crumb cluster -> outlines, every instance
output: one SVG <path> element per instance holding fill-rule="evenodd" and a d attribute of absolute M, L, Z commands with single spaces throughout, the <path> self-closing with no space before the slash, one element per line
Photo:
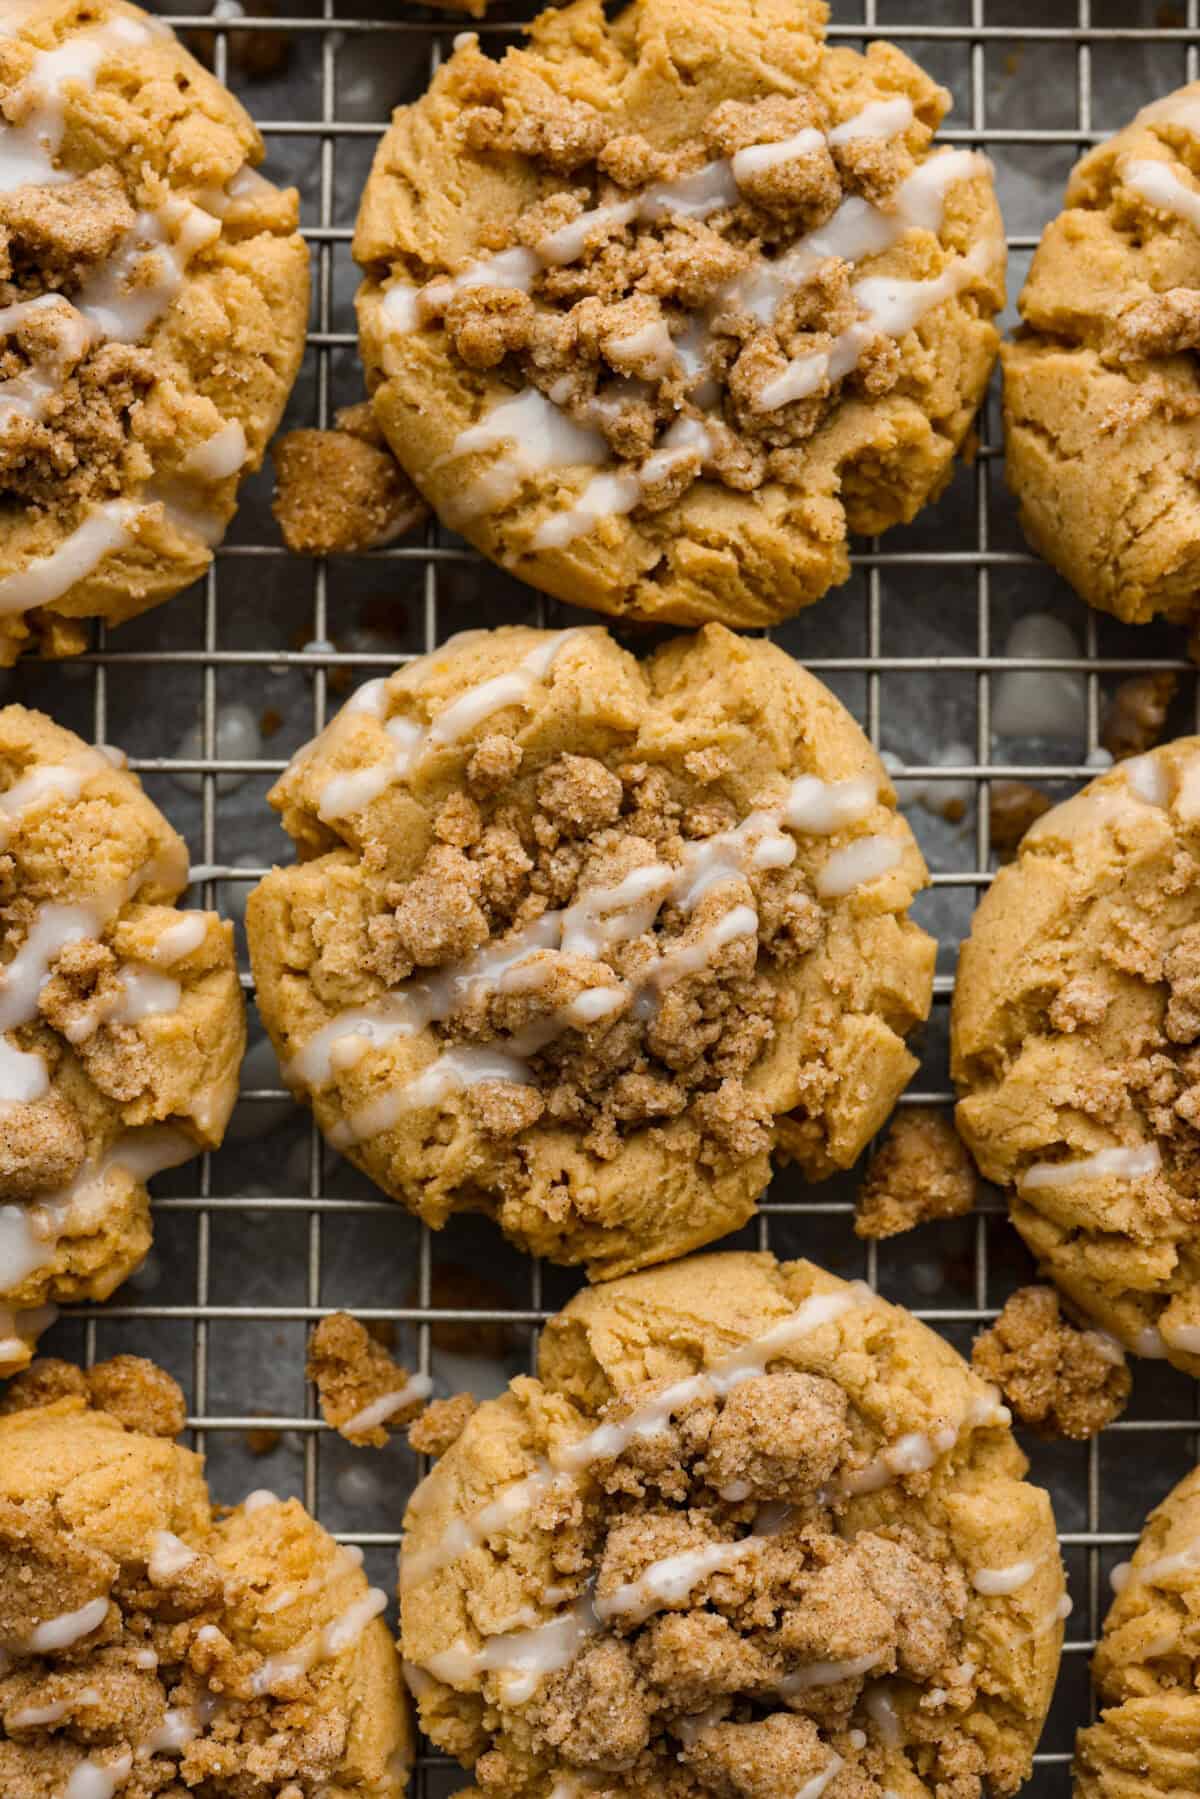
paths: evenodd
<path fill-rule="evenodd" d="M 285 1696 L 256 1694 L 254 1678 L 265 1660 L 231 1625 L 230 1610 L 249 1596 L 244 1582 L 216 1560 L 214 1543 L 172 1536 L 113 1555 L 70 1528 L 51 1499 L 2 1500 L 0 1513 L 0 1788 L 14 1799 L 57 1799 L 64 1791 L 100 1793 L 104 1774 L 118 1775 L 121 1799 L 158 1799 L 161 1795 L 200 1791 L 217 1799 L 244 1799 L 269 1792 L 281 1799 L 309 1799 L 338 1790 L 351 1720 L 346 1708 L 329 1704 L 326 1666 L 291 1674 Z M 125 1355 L 84 1372 L 63 1362 L 39 1362 L 8 1388 L 2 1408 L 6 1415 L 75 1395 L 122 1421 L 128 1431 L 169 1436 L 183 1423 L 183 1395 L 166 1374 L 143 1359 Z M 75 1638 L 58 1647 L 35 1647 L 38 1625 L 80 1614 Z M 87 1761 L 97 1772 L 75 1773 Z"/>
<path fill-rule="evenodd" d="M 270 448 L 277 475 L 273 511 L 288 549 L 304 555 L 348 554 L 384 545 L 405 534 L 428 516 L 428 509 L 388 448 L 368 402 L 339 409 L 334 430 L 297 429 L 277 437 Z"/>
<path fill-rule="evenodd" d="M 536 1084 L 483 1080 L 469 1092 L 473 1115 L 485 1135 L 503 1145 L 542 1121 L 578 1130 L 589 1153 L 614 1160 L 628 1131 L 685 1116 L 694 1129 L 695 1154 L 706 1165 L 755 1154 L 771 1142 L 772 1108 L 745 1080 L 771 1041 L 786 997 L 765 969 L 793 966 L 823 938 L 824 919 L 801 870 L 794 866 L 731 875 L 686 914 L 668 903 L 652 928 L 595 956 L 547 949 L 530 960 L 531 979 L 519 991 L 468 991 L 439 1029 L 446 1044 L 498 1044 L 532 1032 L 591 990 L 612 989 L 614 975 L 628 988 L 619 1013 L 600 1027 L 559 1032 L 532 1056 Z M 502 788 L 520 764 L 521 749 L 508 738 L 483 739 L 468 768 L 470 792 L 448 797 L 433 818 L 433 842 L 417 875 L 385 889 L 387 908 L 370 921 L 370 967 L 390 986 L 461 959 L 513 929 L 527 927 L 549 908 L 563 909 L 655 862 L 678 863 L 684 846 L 733 828 L 741 821 L 721 797 L 684 807 L 666 770 L 638 761 L 611 769 L 595 758 L 563 754 L 540 772 L 534 813 L 507 801 Z M 640 1016 L 632 997 L 660 954 L 695 944 L 737 904 L 754 906 L 759 931 L 733 939 L 701 967 L 666 986 L 650 1016 Z"/>
<path fill-rule="evenodd" d="M 1118 685 L 1105 716 L 1100 735 L 1101 744 L 1118 760 L 1145 753 L 1160 741 L 1169 709 L 1178 685 L 1178 677 L 1169 671 L 1132 676 Z"/>
<path fill-rule="evenodd" d="M 409 1372 L 395 1363 L 385 1348 L 372 1337 L 362 1323 L 346 1312 L 336 1312 L 322 1319 L 310 1336 L 306 1372 L 307 1378 L 315 1383 L 324 1420 L 353 1444 L 383 1447 L 388 1439 L 388 1426 L 399 1427 L 411 1423 L 425 1401 L 417 1397 L 389 1417 L 386 1423 L 352 1431 L 346 1428 L 368 1405 L 406 1387 L 411 1379 Z"/>
<path fill-rule="evenodd" d="M 991 849 L 1006 858 L 1011 855 L 1030 826 L 1050 809 L 1053 803 L 1049 795 L 1028 783 L 1017 781 L 1002 781 L 991 784 L 989 803 L 989 840 Z"/>
<path fill-rule="evenodd" d="M 1121 1347 L 1108 1335 L 1074 1326 L 1062 1313 L 1055 1289 L 1036 1285 L 1011 1294 L 995 1324 L 977 1337 L 972 1352 L 972 1364 L 978 1374 L 999 1386 L 1019 1420 L 1045 1436 L 1085 1439 L 1096 1434 L 1123 1412 L 1131 1390 L 1131 1379 Z"/>
<path fill-rule="evenodd" d="M 979 1799 L 986 1756 L 978 1740 L 957 1726 L 975 1699 L 975 1669 L 965 1655 L 963 1629 L 970 1587 L 960 1564 L 898 1521 L 842 1534 L 837 1480 L 853 1463 L 850 1405 L 840 1384 L 824 1376 L 781 1370 L 748 1379 L 722 1398 L 702 1395 L 675 1408 L 668 1424 L 593 1465 L 596 1495 L 551 1488 L 538 1503 L 537 1526 L 549 1533 L 557 1602 L 592 1605 L 600 1625 L 565 1668 L 542 1681 L 511 1731 L 479 1755 L 474 1776 L 483 1794 L 517 1792 L 528 1757 L 602 1787 L 617 1773 L 622 1794 L 687 1796 L 700 1790 L 733 1799 L 779 1799 L 829 1772 L 831 1799 L 883 1799 L 886 1748 L 871 1718 L 903 1690 L 906 1750 L 938 1799 Z M 603 1422 L 616 1425 L 663 1390 L 661 1381 L 630 1389 L 606 1408 Z M 996 1792 L 1012 1790 L 1002 1764 L 987 1769 Z M 693 1557 L 712 1557 L 711 1565 L 671 1582 Z"/>
<path fill-rule="evenodd" d="M 581 256 L 537 270 L 530 284 L 465 286 L 434 280 L 423 290 L 422 308 L 441 321 L 457 356 L 472 371 L 506 368 L 558 405 L 579 426 L 600 432 L 617 461 L 643 465 L 667 426 L 689 418 L 703 421 L 710 442 L 643 474 L 640 507 L 651 514 L 672 506 L 703 472 L 738 493 L 753 491 L 768 481 L 799 482 L 805 445 L 844 393 L 871 400 L 890 393 L 902 375 L 899 345 L 883 330 L 865 338 L 854 369 L 819 380 L 805 396 L 776 405 L 769 390 L 794 359 L 830 350 L 838 336 L 864 315 L 851 290 L 853 266 L 831 255 L 807 282 L 783 296 L 767 323 L 752 286 L 757 273 L 802 236 L 821 228 L 847 198 L 884 205 L 915 165 L 913 150 L 930 140 L 926 123 L 898 136 L 853 138 L 774 161 L 744 177 L 703 217 L 643 204 L 641 216 L 623 220 L 620 209 L 745 148 L 827 131 L 835 121 L 817 93 L 720 102 L 695 134 L 665 153 L 637 131 L 614 134 L 607 118 L 586 100 L 561 95 L 518 58 L 494 61 L 468 45 L 457 53 L 454 80 L 462 144 L 485 161 L 521 156 L 552 179 L 553 191 L 524 210 L 512 230 L 484 229 L 481 253 L 532 250 L 594 212 Z"/>
<path fill-rule="evenodd" d="M 158 375 L 151 352 L 134 344 L 100 341 L 65 303 L 15 313 L 0 337 L 0 380 L 18 382 L 50 367 L 59 383 L 36 409 L 11 408 L 0 442 L 0 488 L 24 506 L 52 511 L 70 503 L 96 502 L 114 497 L 150 471 L 137 437 L 145 400 Z M 137 220 L 117 168 L 106 163 L 67 185 L 23 185 L 0 195 L 0 307 L 9 308 L 53 294 L 69 302 L 100 266 L 108 263 Z M 4 75 L 3 48 L 0 44 L 0 84 Z"/>
<path fill-rule="evenodd" d="M 911 1107 L 898 1111 L 880 1148 L 871 1161 L 855 1203 L 855 1232 L 862 1238 L 887 1238 L 931 1220 L 963 1215 L 973 1209 L 977 1187 L 974 1166 L 948 1115 L 934 1107 Z"/>

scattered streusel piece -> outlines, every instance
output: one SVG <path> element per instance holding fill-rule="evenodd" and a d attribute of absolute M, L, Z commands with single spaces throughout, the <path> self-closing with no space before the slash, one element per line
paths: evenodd
<path fill-rule="evenodd" d="M 408 1442 L 414 1452 L 436 1458 L 441 1455 L 458 1439 L 468 1420 L 477 1408 L 477 1402 L 469 1392 L 463 1392 L 442 1400 L 433 1400 L 408 1428 Z"/>
<path fill-rule="evenodd" d="M 362 415 L 370 410 L 362 405 L 338 412 L 336 430 L 299 429 L 284 434 L 271 446 L 277 476 L 273 510 L 288 548 L 299 554 L 318 555 L 357 553 L 390 542 L 418 525 L 427 514 L 425 504 L 392 455 L 373 434 L 363 429 Z"/>
<path fill-rule="evenodd" d="M 50 1405 L 66 1397 L 84 1397 L 91 1406 L 119 1420 L 128 1430 L 149 1436 L 173 1438 L 183 1430 L 186 1418 L 184 1398 L 178 1383 L 157 1365 L 143 1357 L 125 1354 L 116 1356 L 85 1370 L 58 1358 L 36 1358 L 27 1369 L 8 1382 L 0 1398 L 0 1415 Z"/>
<path fill-rule="evenodd" d="M 1146 752 L 1160 741 L 1167 714 L 1178 685 L 1177 675 L 1166 671 L 1137 675 L 1119 683 L 1106 712 L 1100 735 L 1101 744 L 1117 761 Z"/>
<path fill-rule="evenodd" d="M 1014 850 L 1029 827 L 1053 805 L 1051 798 L 1039 789 L 1019 780 L 993 783 L 990 793 L 989 818 L 989 840 L 991 849 L 1004 857 Z"/>
<path fill-rule="evenodd" d="M 929 1220 L 964 1215 L 972 1210 L 976 1192 L 976 1177 L 970 1158 L 947 1114 L 933 1107 L 911 1107 L 899 1112 L 868 1168 L 856 1200 L 855 1231 L 859 1237 L 880 1239 L 893 1236 Z"/>
<path fill-rule="evenodd" d="M 411 1422 L 430 1394 L 429 1377 L 413 1374 L 396 1364 L 384 1348 L 372 1338 L 363 1324 L 346 1312 L 337 1312 L 322 1319 L 310 1337 L 306 1374 L 316 1385 L 324 1419 L 348 1441 L 359 1446 L 383 1447 L 388 1441 L 388 1424 L 398 1428 Z"/>
<path fill-rule="evenodd" d="M 1049 1286 L 1030 1286 L 1011 1294 L 995 1324 L 976 1339 L 971 1355 L 975 1372 L 999 1385 L 1018 1419 L 1046 1437 L 1090 1438 L 1121 1414 L 1130 1395 L 1131 1379 L 1121 1347 L 1107 1334 L 1078 1328 L 1062 1315 L 1057 1293 Z"/>

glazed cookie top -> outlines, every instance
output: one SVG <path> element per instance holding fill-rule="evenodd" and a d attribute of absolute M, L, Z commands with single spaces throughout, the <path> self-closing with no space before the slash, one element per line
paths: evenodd
<path fill-rule="evenodd" d="M 1074 167 L 1062 211 L 1044 231 L 1019 303 L 1026 328 L 1004 350 L 1009 477 L 1022 504 L 1022 519 L 1032 540 L 1089 602 L 1136 623 L 1160 613 L 1192 618 L 1200 572 L 1200 517 L 1191 476 L 1197 452 L 1200 386 L 1193 353 L 1200 345 L 1200 83 L 1193 83 L 1143 109 L 1125 129 L 1092 150 Z"/>
<path fill-rule="evenodd" d="M 51 1299 L 104 1298 L 143 1258 L 150 1244 L 146 1178 L 219 1142 L 236 1096 L 245 1026 L 230 925 L 209 912 L 177 910 L 173 903 L 189 882 L 186 846 L 143 792 L 118 751 L 93 749 L 40 713 L 13 705 L 0 711 L 0 1074 L 0 1371 L 24 1364 Z"/>
<path fill-rule="evenodd" d="M 1093 1660 L 1092 1673 L 1102 1710 L 1100 1721 L 1079 1734 L 1077 1745 L 1074 1790 L 1079 1799 L 1154 1799 L 1186 1792 L 1194 1780 L 1194 1748 L 1200 1724 L 1200 1699 L 1194 1687 L 1200 1648 L 1196 1619 L 1200 1604 L 1200 1469 L 1183 1479 L 1149 1516 L 1131 1563 L 1118 1566 L 1111 1576 L 1116 1595 Z"/>
<path fill-rule="evenodd" d="M 197 1788 L 217 1799 L 267 1792 L 303 1799 L 400 1799 L 411 1759 L 411 1725 L 393 1644 L 381 1617 L 386 1595 L 366 1584 L 360 1550 L 338 1546 L 296 1501 L 258 1491 L 219 1519 L 213 1511 L 199 1457 L 169 1439 L 182 1421 L 182 1397 L 172 1381 L 150 1364 L 126 1356 L 115 1380 L 103 1365 L 85 1375 L 67 1363 L 38 1364 L 11 1386 L 0 1422 L 0 1789 L 26 1799 L 140 1799 Z"/>
<path fill-rule="evenodd" d="M 743 1223 L 769 1176 L 769 1151 L 779 1141 L 813 1177 L 853 1163 L 915 1067 L 900 1034 L 929 1008 L 933 944 L 904 914 L 926 871 L 880 762 L 838 700 L 778 649 L 712 627 L 636 661 L 601 630 L 472 632 L 357 693 L 319 739 L 299 753 L 270 796 L 305 859 L 270 875 L 250 898 L 247 920 L 259 1005 L 290 1084 L 311 1099 L 322 1127 L 382 1186 L 438 1226 L 452 1210 L 488 1208 L 524 1247 L 608 1275 L 694 1248 Z"/>
<path fill-rule="evenodd" d="M 873 1799 L 1014 1792 L 1025 1777 L 1055 1679 L 1066 1603 L 1048 1496 L 1027 1483 L 1005 1410 L 948 1345 L 903 1311 L 806 1263 L 733 1253 L 695 1259 L 583 1292 L 544 1330 L 537 1379 L 514 1379 L 506 1396 L 484 1403 L 411 1499 L 401 1557 L 402 1648 L 424 1731 L 500 1799 L 605 1793 L 734 1799 Z"/>
<path fill-rule="evenodd" d="M 307 307 L 307 252 L 297 232 L 296 192 L 280 192 L 254 172 L 263 144 L 244 110 L 175 40 L 167 25 L 118 0 L 28 0 L 0 20 L 0 663 L 11 663 L 26 646 L 66 655 L 84 647 L 86 615 L 121 620 L 176 591 L 202 573 L 234 510 L 238 481 L 261 459 L 299 365 Z"/>
<path fill-rule="evenodd" d="M 895 49 L 876 42 L 866 55 L 823 46 L 824 5 L 755 0 L 731 13 L 722 0 L 638 0 L 610 21 L 597 0 L 549 10 L 530 29 L 530 45 L 491 61 L 468 33 L 418 104 L 400 109 L 378 151 L 356 228 L 361 341 L 379 417 L 404 468 L 447 522 L 525 578 L 574 603 L 680 622 L 761 625 L 792 613 L 847 575 L 846 528 L 876 531 L 913 513 L 942 483 L 987 379 L 997 341 L 989 319 L 1003 302 L 1004 246 L 986 159 L 966 150 L 930 151 L 949 96 Z"/>
<path fill-rule="evenodd" d="M 1013 1220 L 1062 1290 L 1131 1348 L 1200 1374 L 1200 1265 L 1196 1243 L 1200 1006 L 1200 930 L 1195 921 L 1200 865 L 1200 739 L 1188 737 L 1125 762 L 1037 821 L 1024 837 L 1017 861 L 1000 870 L 978 911 L 961 954 L 952 1016 L 954 1076 L 959 1086 L 958 1125 L 986 1177 L 1010 1189 Z"/>

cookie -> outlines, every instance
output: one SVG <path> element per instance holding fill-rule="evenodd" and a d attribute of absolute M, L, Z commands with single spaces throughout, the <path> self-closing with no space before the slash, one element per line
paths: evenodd
<path fill-rule="evenodd" d="M 780 1264 L 767 1254 L 703 1256 L 582 1292 L 544 1329 L 537 1378 L 517 1377 L 504 1396 L 483 1403 L 410 1501 L 400 1559 L 402 1650 L 425 1734 L 476 1772 L 495 1799 L 543 1799 L 599 1789 L 683 1799 L 714 1793 L 733 1799 L 869 1799 L 1012 1794 L 1026 1777 L 1057 1672 L 1066 1603 L 1049 1496 L 1030 1484 L 998 1397 L 947 1344 L 903 1310 L 806 1262 Z"/>
<path fill-rule="evenodd" d="M 366 1584 L 360 1549 L 339 1547 L 299 1504 L 260 1490 L 218 1517 L 205 1484 L 202 1458 L 160 1434 L 148 1434 L 104 1408 L 88 1389 L 104 1392 L 104 1367 L 87 1372 L 55 1362 L 13 1384 L 0 1428 L 0 1791 L 50 1799 L 144 1799 L 196 1789 L 213 1799 L 268 1793 L 311 1799 L 401 1799 L 412 1757 L 411 1721 L 383 1611 L 387 1596 Z M 151 1364 L 120 1358 L 153 1393 L 177 1386 Z"/>
<path fill-rule="evenodd" d="M 1039 819 L 1025 835 L 1016 861 L 1000 870 L 978 910 L 960 956 L 952 1016 L 952 1072 L 960 1092 L 957 1123 L 984 1176 L 1007 1190 L 1013 1221 L 1041 1266 L 1070 1300 L 1137 1354 L 1162 1358 L 1200 1376 L 1200 1251 L 1196 1207 L 1200 1112 L 1200 927 L 1196 924 L 1200 859 L 1200 739 L 1187 737 L 1121 764 Z"/>
<path fill-rule="evenodd" d="M 1160 614 L 1185 622 L 1194 619 L 1200 574 L 1200 511 L 1191 476 L 1200 447 L 1200 379 L 1192 352 L 1200 345 L 1200 83 L 1194 83 L 1145 108 L 1124 131 L 1087 153 L 1070 175 L 1063 212 L 1045 229 L 1020 300 L 1024 328 L 1003 350 L 1007 470 L 1028 539 L 1090 604 L 1138 624 Z"/>
<path fill-rule="evenodd" d="M 119 0 L 29 0 L 0 21 L 0 526 L 0 666 L 27 650 L 60 657 L 86 648 L 88 617 L 116 624 L 166 599 L 202 575 L 234 512 L 240 479 L 259 466 L 300 364 L 308 304 L 308 254 L 297 229 L 297 193 L 277 189 L 257 174 L 263 143 L 243 107 L 177 43 L 166 24 Z"/>
<path fill-rule="evenodd" d="M 771 1149 L 785 1150 L 811 1179 L 853 1164 L 916 1067 L 902 1036 L 930 1006 L 934 943 L 905 916 L 927 873 L 882 765 L 840 702 L 779 649 L 711 626 L 637 661 L 598 627 L 553 633 L 520 628 L 468 633 L 355 694 L 322 735 L 295 757 L 270 796 L 302 860 L 270 874 L 249 898 L 247 924 L 259 1009 L 288 1080 L 337 1149 L 434 1228 L 457 1210 L 486 1210 L 520 1247 L 605 1277 L 686 1252 L 744 1224 L 769 1178 Z"/>
<path fill-rule="evenodd" d="M 1099 1721 L 1078 1733 L 1074 1771 L 1075 1799 L 1166 1799 L 1195 1789 L 1196 1745 L 1200 1722 L 1200 1698 L 1195 1691 L 1192 1671 L 1197 1654 L 1195 1617 L 1200 1597 L 1200 1469 L 1181 1481 L 1149 1516 L 1131 1562 L 1113 1569 L 1112 1581 L 1116 1594 L 1093 1659 L 1092 1672 L 1100 1707 Z"/>
<path fill-rule="evenodd" d="M 55 1302 L 105 1298 L 143 1259 L 151 1242 L 147 1177 L 219 1144 L 236 1098 L 246 1025 L 230 924 L 207 912 L 175 909 L 189 879 L 187 847 L 144 793 L 118 751 L 92 748 L 42 714 L 12 705 L 0 711 L 0 1117 L 0 1374 L 25 1364 Z"/>
<path fill-rule="evenodd" d="M 911 517 L 944 486 L 985 388 L 999 341 L 991 321 L 1004 299 L 1005 245 L 986 158 L 932 146 L 950 97 L 894 47 L 873 42 L 866 55 L 822 42 L 827 8 L 816 0 L 749 0 L 733 12 L 720 0 L 636 0 L 610 20 L 598 0 L 578 0 L 535 21 L 528 45 L 491 61 L 468 33 L 419 103 L 399 109 L 378 149 L 357 222 L 360 342 L 378 417 L 400 462 L 443 521 L 524 580 L 571 603 L 645 619 L 761 627 L 787 617 L 848 577 L 847 532 L 876 533 Z"/>

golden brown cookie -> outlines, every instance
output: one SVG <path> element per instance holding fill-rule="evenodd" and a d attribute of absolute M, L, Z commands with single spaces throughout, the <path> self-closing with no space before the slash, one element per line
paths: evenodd
<path fill-rule="evenodd" d="M 30 1409 L 10 1409 L 0 1422 L 0 1790 L 14 1799 L 140 1799 L 197 1789 L 213 1799 L 247 1799 L 253 1792 L 297 1799 L 401 1799 L 412 1757 L 411 1721 L 394 1647 L 382 1618 L 386 1595 L 366 1584 L 360 1550 L 338 1546 L 298 1503 L 260 1490 L 218 1518 L 205 1485 L 201 1458 L 162 1435 L 142 1434 L 73 1389 L 78 1370 L 55 1363 L 64 1397 L 32 1392 Z M 155 1391 L 168 1377 L 142 1361 L 140 1378 Z"/>
<path fill-rule="evenodd" d="M 607 1277 L 696 1248 L 745 1223 L 769 1177 L 772 1148 L 785 1149 L 812 1179 L 853 1163 L 916 1067 L 902 1037 L 930 1005 L 934 944 L 905 915 L 927 872 L 878 757 L 836 698 L 775 646 L 710 626 L 637 662 L 602 630 L 470 632 L 357 693 L 320 737 L 298 754 L 270 795 L 303 860 L 272 872 L 250 897 L 246 918 L 260 1011 L 294 1092 L 309 1101 L 332 1144 L 435 1228 L 456 1210 L 487 1210 L 520 1246 Z"/>
<path fill-rule="evenodd" d="M 1074 1792 L 1079 1799 L 1179 1799 L 1200 1790 L 1196 1752 L 1200 1721 L 1200 1704 L 1193 1673 L 1200 1650 L 1196 1622 L 1200 1604 L 1200 1470 L 1193 1471 L 1175 1487 L 1149 1517 L 1131 1562 L 1113 1569 L 1112 1581 L 1116 1594 L 1093 1659 L 1092 1673 L 1101 1709 L 1100 1721 L 1079 1732 L 1076 1745 Z"/>
<path fill-rule="evenodd" d="M 1063 212 L 1045 229 L 1019 302 L 1025 327 L 1004 350 L 1007 471 L 1029 540 L 1090 603 L 1133 623 L 1161 614 L 1184 621 L 1194 618 L 1200 575 L 1200 511 L 1192 477 L 1200 447 L 1200 382 L 1194 352 L 1200 345 L 1200 83 L 1194 83 L 1143 109 L 1126 129 L 1089 152 L 1070 174 Z"/>
<path fill-rule="evenodd" d="M 1067 1604 L 1048 1495 L 1030 1484 L 999 1399 L 946 1343 L 904 1311 L 807 1263 L 733 1253 L 700 1257 L 584 1291 L 545 1327 L 537 1379 L 515 1378 L 505 1396 L 483 1403 L 411 1499 L 400 1560 L 402 1647 L 423 1730 L 498 1799 L 548 1799 L 598 1789 L 668 1799 L 916 1798 L 1014 1793 L 1026 1775 L 1055 1680 Z"/>
<path fill-rule="evenodd" d="M 88 617 L 118 623 L 169 597 L 203 573 L 234 512 L 239 480 L 259 465 L 300 364 L 308 303 L 307 251 L 297 231 L 298 196 L 277 189 L 256 173 L 263 142 L 242 106 L 179 45 L 166 24 L 119 0 L 29 0 L 0 20 L 0 415 L 0 664 L 9 665 L 27 648 L 58 657 L 84 649 Z"/>
<path fill-rule="evenodd" d="M 188 881 L 187 847 L 144 793 L 118 751 L 92 749 L 43 714 L 12 705 L 0 711 L 0 1204 L 0 1373 L 24 1365 L 55 1301 L 105 1298 L 143 1260 L 151 1242 L 147 1178 L 220 1143 L 237 1091 L 246 1027 L 230 924 L 207 912 L 175 909 Z"/>
<path fill-rule="evenodd" d="M 847 532 L 878 532 L 913 515 L 943 487 L 985 388 L 998 340 L 990 320 L 1003 302 L 1005 248 L 987 160 L 971 151 L 931 149 L 950 96 L 891 45 L 827 49 L 821 0 L 635 1 L 610 20 L 599 0 L 578 0 L 535 21 L 528 45 L 492 61 L 468 33 L 419 103 L 399 109 L 378 151 L 357 222 L 360 342 L 378 416 L 399 460 L 439 516 L 495 560 L 548 593 L 611 613 L 693 624 L 766 625 L 790 615 L 848 576 Z"/>
<path fill-rule="evenodd" d="M 952 1072 L 960 1090 L 957 1123 L 984 1176 L 1008 1190 L 1012 1219 L 1042 1267 L 1070 1299 L 1133 1350 L 1200 1375 L 1200 1238 L 1196 1225 L 1200 1146 L 1200 925 L 1200 738 L 1185 738 L 1125 762 L 1040 818 L 1025 835 L 1016 861 L 1000 870 L 978 910 L 961 953 L 952 1016 Z"/>

